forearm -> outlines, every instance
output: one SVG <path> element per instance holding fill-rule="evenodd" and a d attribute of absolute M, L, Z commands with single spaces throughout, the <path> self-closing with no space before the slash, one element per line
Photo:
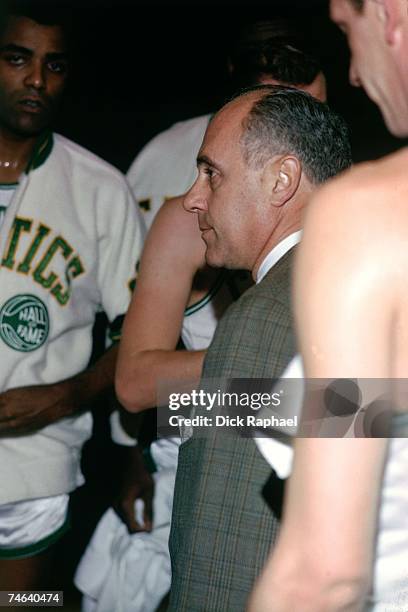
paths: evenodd
<path fill-rule="evenodd" d="M 293 612 L 294 609 L 297 612 L 362 612 L 366 607 L 367 600 L 366 599 L 367 591 L 363 589 L 359 583 L 346 580 L 343 582 L 328 584 L 311 583 L 306 586 L 302 581 L 291 589 L 282 585 L 274 590 L 270 600 L 274 602 L 269 609 L 263 606 L 255 612 Z"/>
<path fill-rule="evenodd" d="M 369 580 L 367 576 L 351 571 L 340 572 L 336 566 L 335 551 L 331 560 L 327 560 L 324 569 L 314 556 L 319 554 L 317 550 L 313 551 L 312 545 L 304 555 L 292 544 L 291 548 L 293 554 L 288 553 L 287 544 L 281 543 L 286 550 L 280 555 L 279 546 L 272 561 L 268 563 L 264 570 L 261 580 L 263 584 L 261 593 L 256 593 L 255 597 L 261 596 L 258 601 L 251 602 L 250 612 L 311 612 L 359 612 L 364 609 L 369 588 Z"/>
<path fill-rule="evenodd" d="M 114 388 L 114 380 L 115 370 L 118 352 L 118 343 L 109 348 L 88 370 L 83 371 L 61 383 L 71 385 L 78 395 L 77 402 L 82 407 L 86 408 L 99 397 L 105 393 L 113 392 Z"/>
<path fill-rule="evenodd" d="M 0 394 L 0 435 L 15 434 L 24 434 L 35 431 L 63 418 L 70 417 L 92 406 L 93 401 L 105 393 L 113 390 L 114 372 L 118 348 L 115 346 L 110 349 L 90 368 L 70 378 L 49 384 L 35 385 L 10 389 Z"/>
<path fill-rule="evenodd" d="M 117 370 L 115 384 L 117 396 L 121 404 L 129 411 L 136 412 L 155 407 L 157 402 L 157 393 L 161 381 L 191 381 L 192 385 L 199 384 L 205 351 L 149 350 L 140 352 L 126 362 L 122 361 Z"/>

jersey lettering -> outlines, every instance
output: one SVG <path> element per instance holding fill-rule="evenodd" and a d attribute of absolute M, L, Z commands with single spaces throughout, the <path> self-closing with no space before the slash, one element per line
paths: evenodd
<path fill-rule="evenodd" d="M 11 233 L 7 252 L 5 256 L 2 261 L 2 266 L 3 266 L 11 270 L 13 269 L 15 262 L 15 255 L 21 235 L 22 231 L 27 232 L 31 231 L 32 220 L 15 217 L 11 230 Z"/>
<path fill-rule="evenodd" d="M 27 275 L 30 271 L 30 265 L 35 256 L 36 255 L 43 240 L 48 234 L 51 229 L 41 224 L 40 224 L 38 228 L 37 233 L 30 246 L 25 257 L 18 267 L 18 271 Z"/>
<path fill-rule="evenodd" d="M 10 233 L 10 237 L 6 253 L 0 265 L 26 275 L 31 274 L 34 281 L 50 292 L 53 297 L 63 306 L 69 301 L 72 289 L 72 280 L 84 273 L 85 269 L 78 254 L 74 253 L 73 247 L 61 236 L 55 237 L 32 270 L 32 265 L 34 260 L 41 252 L 45 238 L 49 235 L 52 230 L 42 223 L 35 225 L 35 233 L 31 242 L 21 259 L 17 258 L 21 250 L 21 237 L 24 232 L 30 233 L 34 230 L 33 220 L 15 217 Z M 57 262 L 62 257 L 65 262 L 64 282 L 51 267 L 53 261 Z"/>

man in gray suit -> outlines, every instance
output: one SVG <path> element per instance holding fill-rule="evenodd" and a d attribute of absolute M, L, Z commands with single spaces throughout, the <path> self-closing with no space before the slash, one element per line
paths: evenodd
<path fill-rule="evenodd" d="M 277 378 L 295 354 L 295 347 L 290 308 L 290 276 L 295 246 L 300 238 L 303 210 L 311 194 L 318 185 L 350 165 L 351 157 L 345 123 L 325 105 L 302 92 L 277 86 L 260 86 L 246 91 L 227 104 L 210 122 L 198 158 L 199 177 L 185 198 L 185 207 L 198 215 L 198 221 L 206 247 L 206 260 L 211 266 L 250 270 L 257 284 L 243 295 L 227 312 L 220 322 L 204 363 L 203 378 Z M 173 570 L 173 579 L 170 606 L 172 612 L 241 612 L 255 580 L 267 556 L 270 544 L 277 532 L 278 519 L 261 496 L 261 490 L 270 475 L 270 469 L 260 454 L 253 439 L 213 432 L 209 437 L 190 439 L 181 446 L 180 451 L 170 542 Z"/>

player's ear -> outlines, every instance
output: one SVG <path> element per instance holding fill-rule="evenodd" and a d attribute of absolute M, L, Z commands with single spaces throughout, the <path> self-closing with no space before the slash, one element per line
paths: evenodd
<path fill-rule="evenodd" d="M 296 157 L 289 155 L 277 156 L 269 161 L 265 166 L 263 179 L 267 182 L 268 189 L 271 199 L 272 204 L 277 207 L 282 206 L 293 197 L 299 187 L 302 171 L 301 163 Z"/>
<path fill-rule="evenodd" d="M 385 37 L 387 44 L 393 46 L 399 42 L 402 33 L 403 21 L 407 19 L 406 10 L 407 12 L 407 7 L 402 8 L 400 0 L 381 0 L 381 2 L 376 3 L 376 9 L 380 18 L 384 25 L 385 31 Z"/>

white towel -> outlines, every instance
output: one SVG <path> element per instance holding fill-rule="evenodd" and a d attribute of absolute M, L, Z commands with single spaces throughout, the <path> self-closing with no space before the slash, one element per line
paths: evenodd
<path fill-rule="evenodd" d="M 171 569 L 168 545 L 177 461 L 177 456 L 172 466 L 164 468 L 154 474 L 155 486 L 155 494 L 153 502 L 153 531 L 148 533 L 129 534 L 126 527 L 112 509 L 107 510 L 99 522 L 91 540 L 79 564 L 74 581 L 78 589 L 84 593 L 83 611 L 91 612 L 154 612 L 170 588 L 171 580 Z M 140 500 L 136 501 L 140 512 Z"/>

